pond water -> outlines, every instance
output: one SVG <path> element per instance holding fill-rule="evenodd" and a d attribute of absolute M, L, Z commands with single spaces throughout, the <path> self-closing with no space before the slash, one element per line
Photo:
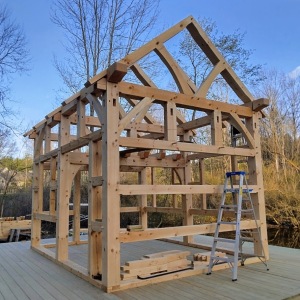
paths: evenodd
<path fill-rule="evenodd" d="M 295 248 L 300 249 L 300 229 L 277 228 L 276 228 L 268 228 L 268 236 L 269 244 L 279 246 L 291 248 Z"/>

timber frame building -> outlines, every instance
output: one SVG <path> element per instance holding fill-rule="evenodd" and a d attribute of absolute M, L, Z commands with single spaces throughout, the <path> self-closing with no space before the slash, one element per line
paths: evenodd
<path fill-rule="evenodd" d="M 209 208 L 207 202 L 209 195 L 222 194 L 223 185 L 205 184 L 205 159 L 225 157 L 230 159 L 230 167 L 227 171 L 239 169 L 239 160 L 245 159 L 249 185 L 253 189 L 252 198 L 261 231 L 262 243 L 253 242 L 256 255 L 264 254 L 268 257 L 268 250 L 259 128 L 260 119 L 264 114 L 260 111 L 269 104 L 266 99 L 255 99 L 210 40 L 193 17 L 188 17 L 89 80 L 83 89 L 65 101 L 25 135 L 34 140 L 32 235 L 31 242 L 32 248 L 85 279 L 109 292 L 144 284 L 147 280 L 127 280 L 120 277 L 121 257 L 121 243 L 182 237 L 184 245 L 194 245 L 193 235 L 214 233 L 216 224 L 194 224 L 194 216 L 215 216 L 218 210 Z M 211 70 L 199 87 L 194 84 L 167 49 L 166 43 L 183 31 L 190 35 L 211 63 Z M 159 88 L 143 69 L 142 59 L 154 52 L 166 68 L 176 84 L 176 91 Z M 240 104 L 207 99 L 209 90 L 217 76 L 221 76 L 239 99 Z M 88 241 L 81 240 L 80 229 L 80 193 L 82 172 L 88 177 Z M 148 215 L 153 212 L 182 214 L 183 226 L 160 228 L 148 228 Z M 88 266 L 84 268 L 68 258 L 69 246 L 88 242 Z M 56 245 L 44 245 L 41 241 L 41 221 L 56 222 Z M 120 228 L 120 213 L 139 213 L 140 230 L 131 230 Z M 240 145 L 228 143 L 224 138 L 224 131 L 232 125 L 246 141 Z M 204 127 L 209 130 L 211 137 L 210 144 L 198 143 L 197 132 Z M 159 184 L 157 169 L 169 169 L 171 176 L 169 184 Z M 157 196 L 173 194 L 173 206 L 163 207 L 158 205 Z M 45 208 L 43 193 L 46 174 L 50 176 L 49 193 L 49 207 Z M 136 207 L 121 206 L 121 197 L 129 195 L 138 199 Z M 134 172 L 137 179 L 134 183 L 122 182 L 121 178 L 125 172 Z M 183 114 L 184 110 L 202 113 L 200 117 L 187 120 Z M 181 276 L 195 275 L 206 271 L 194 269 L 181 272 Z M 152 107 L 161 107 L 161 121 L 156 121 Z M 255 224 L 248 220 L 242 220 L 241 229 L 251 229 Z M 69 237 L 69 221 L 73 220 L 73 231 L 72 242 Z M 88 113 L 91 105 L 96 113 L 93 117 Z M 134 80 L 126 80 L 129 71 Z M 226 230 L 233 231 L 233 225 L 227 225 Z M 198 174 L 194 175 L 196 165 Z M 70 207 L 71 193 L 73 201 Z"/>

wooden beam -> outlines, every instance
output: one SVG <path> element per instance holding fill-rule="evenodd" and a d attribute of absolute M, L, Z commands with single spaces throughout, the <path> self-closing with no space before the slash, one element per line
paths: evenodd
<path fill-rule="evenodd" d="M 93 107 L 94 111 L 95 111 L 101 125 L 103 122 L 103 107 L 99 100 L 96 96 L 91 94 L 86 94 L 85 97 L 89 102 L 92 107 Z"/>
<path fill-rule="evenodd" d="M 63 116 L 70 116 L 76 112 L 77 110 L 77 104 L 78 100 L 76 97 L 75 99 L 68 103 L 63 102 L 62 104 L 62 108 L 61 113 Z"/>
<path fill-rule="evenodd" d="M 70 152 L 69 154 L 69 158 L 70 164 L 79 165 L 88 165 L 89 163 L 89 155 L 88 153 L 80 152 Z"/>
<path fill-rule="evenodd" d="M 37 137 L 35 138 L 34 143 L 34 155 L 33 153 L 34 159 L 37 157 L 38 157 L 44 153 L 43 148 L 43 144 L 45 132 L 45 125 L 39 132 Z"/>
<path fill-rule="evenodd" d="M 168 141 L 154 140 L 149 140 L 140 138 L 136 138 L 120 137 L 119 140 L 120 146 L 134 148 L 138 145 L 141 150 L 148 149 L 157 149 L 175 151 L 207 153 L 209 158 L 209 154 L 226 155 L 255 156 L 255 152 L 254 149 L 224 147 L 195 144 L 193 143 L 177 142 L 173 143 Z"/>
<path fill-rule="evenodd" d="M 43 212 L 38 213 L 34 213 L 33 217 L 38 220 L 41 220 L 49 222 L 54 222 L 54 224 L 57 220 L 57 216 L 55 215 L 50 214 L 49 210 L 48 212 L 43 211 Z"/>
<path fill-rule="evenodd" d="M 216 77 L 224 70 L 225 66 L 225 61 L 219 61 L 214 67 L 202 83 L 198 90 L 196 91 L 195 96 L 206 98 L 207 96 L 208 91 Z"/>
<path fill-rule="evenodd" d="M 216 223 L 212 223 L 210 224 L 206 224 L 186 226 L 163 228 L 148 229 L 144 231 L 140 231 L 136 232 L 132 231 L 120 232 L 119 238 L 121 243 L 128 243 L 133 242 L 150 240 L 159 239 L 170 237 L 186 236 L 193 235 L 215 233 Z M 243 220 L 240 225 L 242 230 L 257 228 L 254 220 Z M 235 231 L 235 225 L 229 225 L 224 225 L 220 228 L 220 232 Z M 258 220 L 258 224 L 260 227 L 260 223 Z"/>
<path fill-rule="evenodd" d="M 127 65 L 123 63 L 119 62 L 114 62 L 107 70 L 107 81 L 109 82 L 116 83 L 120 82 L 127 73 Z"/>
<path fill-rule="evenodd" d="M 135 117 L 142 109 L 146 107 L 154 101 L 154 99 L 149 97 L 146 97 L 142 100 L 131 109 L 126 115 L 126 116 L 121 119 L 118 126 L 119 133 L 121 133 L 124 129 Z"/>
<path fill-rule="evenodd" d="M 148 111 L 153 102 L 152 100 L 148 105 L 147 105 L 141 110 L 136 118 L 136 122 L 140 122 L 144 119 L 148 124 L 157 124 L 156 120 L 152 117 L 150 113 L 148 113 Z M 144 97 L 142 98 L 137 100 L 126 97 L 126 99 L 130 105 L 135 106 L 139 103 L 139 100 L 141 100 L 146 97 Z"/>
<path fill-rule="evenodd" d="M 181 128 L 186 131 L 194 129 L 199 128 L 210 125 L 211 123 L 212 116 L 211 115 L 207 115 L 209 116 L 206 116 L 183 123 L 177 126 L 180 128 Z"/>
<path fill-rule="evenodd" d="M 139 65 L 138 63 L 134 63 L 130 68 L 136 76 L 141 82 L 143 84 L 146 86 L 150 86 L 155 87 L 155 84 L 148 76 Z"/>
<path fill-rule="evenodd" d="M 261 98 L 257 99 L 250 103 L 246 103 L 245 106 L 252 107 L 252 110 L 256 112 L 258 112 L 265 108 L 269 106 L 270 102 L 270 100 L 265 98 Z"/>
<path fill-rule="evenodd" d="M 35 163 L 44 162 L 45 162 L 51 159 L 52 158 L 54 158 L 58 156 L 58 151 L 59 153 L 58 149 L 55 149 L 51 151 L 44 155 L 40 155 L 40 156 L 35 158 L 34 161 Z"/>
<path fill-rule="evenodd" d="M 76 140 L 71 142 L 67 143 L 61 147 L 61 152 L 62 154 L 78 149 L 87 145 L 88 145 L 91 140 L 94 141 L 100 140 L 102 136 L 102 130 L 100 129 Z"/>
<path fill-rule="evenodd" d="M 172 156 L 166 156 L 163 160 L 159 160 L 152 156 L 148 156 L 150 157 L 142 159 L 139 157 L 134 157 L 120 158 L 120 167 L 124 166 L 145 167 L 149 166 L 150 167 L 158 167 L 175 168 L 184 167 L 185 165 L 185 160 L 181 158 L 181 159 L 174 161 Z"/>
<path fill-rule="evenodd" d="M 119 86 L 121 96 L 134 98 L 141 99 L 147 96 L 157 100 L 153 103 L 158 103 L 162 102 L 171 101 L 175 103 L 177 107 L 195 109 L 206 112 L 211 112 L 215 110 L 219 110 L 222 112 L 228 112 L 226 113 L 234 112 L 240 116 L 245 117 L 250 117 L 254 114 L 250 107 L 237 105 L 199 97 L 186 95 L 168 91 L 146 86 L 143 86 L 131 83 L 120 82 L 118 86 Z"/>
<path fill-rule="evenodd" d="M 188 184 L 182 185 L 128 185 L 118 184 L 118 190 L 121 195 L 128 195 L 159 194 L 163 195 L 168 194 L 220 194 L 223 192 L 224 185 L 186 185 Z M 249 188 L 253 189 L 253 193 L 257 193 L 257 186 L 252 184 Z M 235 188 L 239 188 L 236 185 Z"/>
<path fill-rule="evenodd" d="M 119 62 L 126 63 L 129 67 L 135 63 L 155 49 L 174 36 L 185 29 L 188 24 L 194 19 L 190 16 L 175 25 L 155 38 L 127 56 Z"/>
<path fill-rule="evenodd" d="M 121 213 L 127 213 L 136 212 L 140 212 L 141 210 L 142 209 L 138 206 L 136 207 L 121 207 L 120 210 Z"/>
<path fill-rule="evenodd" d="M 156 54 L 157 54 L 168 69 L 172 76 L 180 92 L 187 95 L 192 95 L 194 94 L 189 84 L 191 81 L 189 77 L 186 74 L 181 68 L 176 61 L 172 56 L 167 50 L 163 44 L 160 44 L 159 47 L 155 48 L 154 50 Z"/>
<path fill-rule="evenodd" d="M 252 149 L 254 149 L 255 145 L 255 142 L 252 136 L 248 130 L 238 116 L 234 113 L 230 113 L 229 116 L 229 120 L 232 125 L 244 135 L 242 136 L 246 139 L 248 146 Z"/>
<path fill-rule="evenodd" d="M 148 212 L 155 212 L 171 214 L 181 214 L 183 213 L 181 208 L 165 207 L 151 207 L 147 206 L 149 207 L 144 207 L 144 211 L 145 210 Z"/>
<path fill-rule="evenodd" d="M 206 153 L 193 153 L 195 154 L 190 154 L 186 156 L 187 161 L 202 159 L 207 158 L 222 156 L 224 154 L 220 154 Z"/>

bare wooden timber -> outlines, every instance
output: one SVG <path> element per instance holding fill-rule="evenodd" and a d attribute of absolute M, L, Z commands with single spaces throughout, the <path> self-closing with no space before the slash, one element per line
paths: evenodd
<path fill-rule="evenodd" d="M 238 159 L 243 158 L 247 161 L 248 182 L 253 189 L 252 196 L 262 235 L 262 249 L 259 242 L 254 244 L 255 254 L 268 254 L 268 250 L 259 128 L 259 121 L 262 116 L 261 110 L 269 104 L 267 99 L 255 100 L 251 94 L 207 36 L 193 17 L 188 17 L 88 81 L 83 89 L 66 100 L 25 135 L 34 140 L 32 235 L 32 248 L 89 281 L 109 292 L 140 285 L 138 282 L 122 280 L 120 274 L 121 260 L 120 256 L 121 244 L 183 235 L 184 245 L 193 245 L 193 235 L 214 232 L 215 224 L 194 225 L 194 215 L 215 215 L 216 211 L 209 209 L 207 203 L 208 196 L 222 193 L 222 185 L 210 185 L 205 182 L 206 159 L 227 157 L 231 160 L 231 170 L 239 169 Z M 183 31 L 188 32 L 212 64 L 212 69 L 199 87 L 193 83 L 167 49 L 165 43 Z M 70 261 L 69 252 L 72 245 L 80 244 L 80 177 L 88 173 L 89 195 L 88 265 L 84 267 L 78 265 L 76 261 Z M 154 52 L 168 70 L 179 91 L 159 89 L 139 64 L 143 58 Z M 217 76 L 222 76 L 242 104 L 236 104 L 208 99 L 209 90 Z M 182 214 L 183 226 L 156 229 L 148 227 L 148 214 L 153 211 Z M 41 244 L 41 224 L 43 220 L 56 223 L 56 244 L 54 253 Z M 137 212 L 142 230 L 130 231 L 120 228 L 120 213 Z M 230 125 L 236 129 L 245 142 L 239 146 L 228 142 L 225 137 Z M 50 179 L 50 207 L 43 211 L 43 190 L 46 173 Z M 137 197 L 139 205 L 134 207 L 121 207 L 121 196 L 127 195 Z M 125 184 L 120 180 L 124 172 L 133 172 L 138 175 L 135 184 Z M 158 196 L 173 195 L 173 207 L 159 207 Z M 204 144 L 199 142 L 199 130 L 204 127 L 210 130 L 211 142 Z M 160 169 L 168 170 L 172 176 L 169 184 L 159 184 L 159 174 Z M 182 112 L 186 109 L 200 113 L 201 117 L 186 120 Z M 68 243 L 69 218 L 73 219 L 73 243 Z M 159 123 L 153 114 L 152 105 L 159 106 L 162 112 Z M 241 229 L 250 229 L 255 226 L 252 221 L 243 220 Z M 198 270 L 186 270 L 180 276 L 198 274 Z M 136 80 L 127 81 L 126 76 L 129 69 Z M 96 115 L 91 117 L 88 112 L 92 105 Z M 70 201 L 72 187 L 74 196 L 71 210 Z M 224 230 L 233 230 L 234 226 L 228 226 Z M 177 278 L 176 274 L 167 279 Z"/>
<path fill-rule="evenodd" d="M 14 220 L 14 218 L 11 219 L 13 220 L 9 220 L 9 218 L 1 218 L 0 223 L 0 240 L 7 240 L 10 235 L 11 231 L 12 230 L 17 229 L 24 230 L 26 229 L 27 230 L 31 229 L 31 220 Z"/>

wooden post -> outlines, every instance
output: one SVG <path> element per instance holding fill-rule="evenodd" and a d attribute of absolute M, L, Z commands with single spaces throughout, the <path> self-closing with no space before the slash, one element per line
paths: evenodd
<path fill-rule="evenodd" d="M 214 110 L 211 115 L 212 116 L 211 125 L 211 131 L 212 145 L 222 146 L 223 144 L 222 125 L 222 118 L 221 111 L 217 110 Z"/>
<path fill-rule="evenodd" d="M 41 213 L 43 209 L 43 183 L 44 172 L 43 163 L 34 163 L 33 166 L 33 178 L 32 201 L 32 217 L 31 240 L 31 246 L 34 247 L 38 247 L 40 246 L 41 234 L 41 220 L 35 218 L 35 213 Z"/>
<path fill-rule="evenodd" d="M 155 169 L 153 166 L 151 169 L 151 185 L 154 185 L 155 183 Z M 155 207 L 157 206 L 156 199 L 156 194 L 152 194 L 152 206 Z"/>
<path fill-rule="evenodd" d="M 186 226 L 193 225 L 193 215 L 190 214 L 189 211 L 192 207 L 192 194 L 183 194 L 182 197 L 182 201 L 183 217 L 184 217 L 183 221 L 183 225 Z M 184 173 L 183 184 L 187 185 L 191 183 L 191 162 L 186 159 L 186 158 L 188 154 L 187 152 L 184 152 L 183 156 L 186 160 L 186 164 L 184 169 Z M 191 243 L 193 243 L 193 236 L 184 236 L 182 241 L 186 244 Z M 189 132 L 185 133 L 184 138 L 185 140 L 189 140 Z"/>
<path fill-rule="evenodd" d="M 57 206 L 56 239 L 56 243 L 57 247 L 56 252 L 56 259 L 59 261 L 63 261 L 68 260 L 68 247 L 69 225 L 69 203 L 70 193 L 69 178 L 70 174 L 69 161 L 69 153 L 62 154 L 59 150 L 58 157 L 58 177 L 57 184 L 58 182 L 57 191 Z M 59 147 L 69 142 L 70 138 L 70 121 L 68 117 L 62 115 L 59 130 Z"/>
<path fill-rule="evenodd" d="M 248 160 L 249 177 L 248 184 L 250 185 L 252 184 L 257 185 L 258 194 L 254 193 L 251 196 L 253 203 L 256 216 L 257 219 L 260 220 L 261 230 L 261 235 L 262 241 L 261 245 L 258 241 L 258 236 L 255 240 L 254 245 L 254 250 L 256 255 L 265 255 L 268 260 L 269 256 L 267 230 L 264 193 L 262 163 L 261 150 L 259 128 L 259 117 L 261 114 L 260 112 L 256 113 L 254 111 L 253 118 L 246 118 L 246 126 L 250 133 L 253 137 L 255 142 L 255 147 L 256 153 L 255 157 L 249 157 Z M 262 243 L 263 250 L 260 248 Z"/>
<path fill-rule="evenodd" d="M 176 118 L 177 114 L 176 113 L 177 111 L 175 103 L 171 102 L 167 102 L 165 105 L 164 110 L 164 121 L 165 135 L 165 139 L 172 142 L 176 142 L 177 140 L 177 127 Z"/>
<path fill-rule="evenodd" d="M 85 135 L 86 133 L 86 122 L 85 105 L 83 101 L 79 100 L 77 103 L 77 137 L 79 138 Z"/>
<path fill-rule="evenodd" d="M 205 165 L 204 160 L 205 159 L 201 158 L 199 160 L 199 180 L 201 185 L 205 184 Z M 207 196 L 206 194 L 202 194 L 201 197 L 202 202 L 201 204 L 201 208 L 203 209 L 207 209 Z"/>
<path fill-rule="evenodd" d="M 79 242 L 80 240 L 80 213 L 81 207 L 80 209 L 81 189 L 81 171 L 79 171 L 75 176 L 74 181 L 74 185 L 73 204 L 73 241 L 75 242 Z"/>
<path fill-rule="evenodd" d="M 50 175 L 51 179 L 50 184 L 50 193 L 49 206 L 49 210 L 51 215 L 54 215 L 56 210 L 56 196 L 57 190 L 56 169 L 56 158 L 51 158 L 50 161 Z"/>
<path fill-rule="evenodd" d="M 102 232 L 93 231 L 92 225 L 94 221 L 98 220 L 98 221 L 102 220 L 102 185 L 93 185 L 93 178 L 97 177 L 102 175 L 102 142 L 100 141 L 95 142 L 91 141 L 89 145 L 89 193 L 88 197 L 89 201 L 89 207 L 88 216 L 89 220 L 88 235 L 89 236 L 88 243 L 88 272 L 90 276 L 96 276 L 102 273 Z"/>
<path fill-rule="evenodd" d="M 43 201 L 44 171 L 44 167 L 43 163 L 33 163 L 33 178 L 32 201 L 32 217 L 31 240 L 31 247 L 39 247 L 41 238 L 41 220 L 35 218 L 35 213 L 39 213 L 43 211 Z M 39 157 L 43 152 L 43 143 L 45 131 L 45 126 L 39 133 L 39 134 L 34 140 L 34 159 Z"/>
<path fill-rule="evenodd" d="M 45 151 L 44 152 L 45 154 L 51 151 L 51 127 L 49 126 L 45 126 L 45 143 L 44 147 Z"/>
<path fill-rule="evenodd" d="M 140 205 L 141 209 L 140 216 L 140 224 L 144 230 L 147 229 L 148 225 L 148 218 L 147 211 L 144 210 L 144 209 L 147 205 L 147 195 L 140 195 Z M 143 169 L 143 170 L 138 173 L 139 179 L 139 184 L 144 185 L 147 183 L 146 180 L 146 168 Z"/>
<path fill-rule="evenodd" d="M 172 204 L 173 208 L 177 208 L 178 206 L 177 195 L 173 194 L 172 197 Z M 176 175 L 174 170 L 175 169 L 171 168 L 171 184 L 174 185 L 175 183 L 175 175 Z"/>
<path fill-rule="evenodd" d="M 102 143 L 103 167 L 103 197 L 102 201 L 103 227 L 102 251 L 103 257 L 102 261 L 103 271 L 102 281 L 107 290 L 110 291 L 116 286 L 120 286 L 120 243 L 119 239 L 120 227 L 120 196 L 118 192 L 119 176 L 119 137 L 118 132 L 119 110 L 118 106 L 119 97 L 117 84 L 107 82 L 107 87 L 103 107 L 105 112 L 104 117 Z"/>

